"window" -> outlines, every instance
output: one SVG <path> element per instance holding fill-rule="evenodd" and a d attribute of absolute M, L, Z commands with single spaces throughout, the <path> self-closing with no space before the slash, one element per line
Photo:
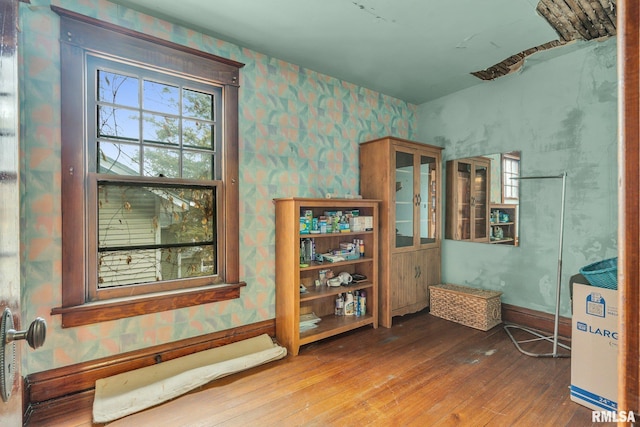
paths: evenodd
<path fill-rule="evenodd" d="M 517 201 L 519 198 L 519 180 L 513 178 L 520 176 L 520 158 L 518 153 L 506 153 L 502 155 L 503 185 L 503 203 L 508 203 L 511 201 Z"/>
<path fill-rule="evenodd" d="M 90 263 L 97 266 L 97 274 L 89 277 L 89 296 L 91 301 L 161 290 L 181 289 L 200 282 L 220 282 L 217 265 L 217 190 L 220 185 L 221 121 L 221 88 L 161 72 L 125 64 L 86 54 L 87 108 L 87 128 L 91 131 L 87 138 L 87 153 L 96 162 L 89 161 L 89 187 L 97 189 L 98 201 L 87 205 L 91 222 L 97 224 L 97 248 L 89 248 Z M 175 184 L 176 179 L 181 179 L 180 185 Z"/>
<path fill-rule="evenodd" d="M 51 312 L 63 315 L 63 327 L 75 326 L 239 297 L 240 288 L 238 258 L 238 163 L 237 130 L 238 77 L 240 64 L 94 20 L 54 7 L 61 17 L 63 277 L 62 306 Z"/>

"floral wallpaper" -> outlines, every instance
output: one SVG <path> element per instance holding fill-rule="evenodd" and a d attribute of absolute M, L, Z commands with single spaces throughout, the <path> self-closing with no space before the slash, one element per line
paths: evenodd
<path fill-rule="evenodd" d="M 48 322 L 48 336 L 43 348 L 23 352 L 23 375 L 55 368 L 275 318 L 274 198 L 291 196 L 322 197 L 328 192 L 339 195 L 358 194 L 358 143 L 387 135 L 410 139 L 415 137 L 417 106 L 238 46 L 137 12 L 104 0 L 31 0 L 30 4 L 20 3 L 21 186 L 22 302 L 24 320 L 42 316 Z M 50 5 L 57 6 L 138 31 L 244 63 L 245 67 L 241 69 L 239 115 L 240 137 L 240 237 L 241 279 L 248 282 L 239 299 L 74 328 L 61 328 L 59 316 L 50 316 L 50 310 L 61 305 L 61 245 L 64 238 L 61 231 L 60 142 L 60 95 L 59 20 Z"/>

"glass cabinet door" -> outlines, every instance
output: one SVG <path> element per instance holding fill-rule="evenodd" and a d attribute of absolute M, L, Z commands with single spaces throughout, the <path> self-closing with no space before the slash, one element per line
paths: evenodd
<path fill-rule="evenodd" d="M 396 192 L 395 196 L 395 247 L 397 248 L 414 246 L 414 197 L 415 193 L 414 188 L 414 154 L 402 151 L 395 151 L 395 188 Z"/>
<path fill-rule="evenodd" d="M 480 242 L 489 240 L 489 208 L 490 204 L 489 193 L 491 174 L 490 160 L 483 157 L 470 158 L 447 161 L 447 182 L 445 232 L 445 238 L 449 239 Z"/>
<path fill-rule="evenodd" d="M 457 216 L 458 221 L 457 222 L 458 226 L 454 237 L 459 240 L 467 240 L 471 239 L 471 206 L 472 202 L 471 197 L 472 190 L 471 183 L 472 179 L 471 172 L 471 164 L 466 162 L 461 161 L 457 163 L 457 168 L 456 173 L 457 177 L 456 181 L 457 185 L 455 189 L 457 193 L 457 209 L 455 213 Z"/>
<path fill-rule="evenodd" d="M 420 230 L 420 244 L 433 243 L 436 241 L 437 219 L 437 197 L 436 168 L 436 159 L 430 156 L 420 155 L 420 174 L 419 178 L 420 184 L 420 190 L 418 198 L 419 206 Z"/>
<path fill-rule="evenodd" d="M 483 164 L 476 163 L 474 166 L 474 186 L 473 201 L 472 201 L 474 212 L 474 239 L 486 239 L 488 231 L 488 219 L 487 215 L 488 209 L 488 196 L 487 192 L 488 176 L 488 166 Z"/>

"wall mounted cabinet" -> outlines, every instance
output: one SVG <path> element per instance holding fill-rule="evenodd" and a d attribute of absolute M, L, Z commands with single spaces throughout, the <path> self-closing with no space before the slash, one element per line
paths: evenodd
<path fill-rule="evenodd" d="M 280 344 L 286 347 L 291 355 L 297 355 L 301 346 L 322 339 L 367 325 L 378 326 L 378 230 L 379 200 L 346 199 L 284 198 L 275 200 L 276 214 L 276 336 Z M 313 218 L 323 216 L 328 211 L 341 211 L 358 210 L 360 216 L 372 216 L 372 228 L 368 230 L 307 234 L 300 231 L 300 219 L 307 210 Z M 335 262 L 301 260 L 301 243 L 312 242 L 317 254 L 327 253 L 334 249 L 339 249 L 342 243 L 351 243 L 354 239 L 363 240 L 364 254 L 358 258 Z M 340 294 L 357 291 L 366 293 L 366 310 L 364 315 L 335 315 L 336 297 Z M 320 280 L 321 271 L 328 269 L 335 274 L 346 272 L 352 275 L 358 273 L 366 278 L 346 286 L 331 287 L 324 285 L 316 286 L 316 280 Z M 307 316 L 314 316 L 322 319 L 309 329 L 301 328 L 301 320 Z M 307 292 L 301 293 L 301 285 L 305 286 Z"/>
<path fill-rule="evenodd" d="M 392 317 L 417 312 L 429 306 L 428 286 L 440 283 L 441 260 L 440 255 L 441 237 L 440 233 L 441 221 L 440 217 L 441 207 L 440 195 L 441 187 L 441 152 L 443 148 L 391 137 L 361 143 L 360 148 L 360 189 L 363 197 L 381 199 L 380 212 L 380 260 L 379 277 L 380 289 L 379 296 L 380 306 L 379 317 L 381 326 L 392 327 Z"/>
<path fill-rule="evenodd" d="M 447 162 L 446 167 L 447 186 L 445 229 L 445 238 L 457 240 L 477 242 L 489 242 L 490 238 L 489 231 L 489 218 L 490 214 L 489 195 L 491 167 L 490 159 L 482 157 L 451 160 Z"/>

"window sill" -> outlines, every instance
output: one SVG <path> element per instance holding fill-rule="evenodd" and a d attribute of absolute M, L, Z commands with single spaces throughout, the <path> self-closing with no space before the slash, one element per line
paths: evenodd
<path fill-rule="evenodd" d="M 247 285 L 243 282 L 235 284 L 219 284 L 184 290 L 145 295 L 137 297 L 116 299 L 105 301 L 93 302 L 71 307 L 62 307 L 52 308 L 51 315 L 62 315 L 62 327 L 64 328 L 80 326 L 170 310 L 239 298 L 240 288 Z"/>

